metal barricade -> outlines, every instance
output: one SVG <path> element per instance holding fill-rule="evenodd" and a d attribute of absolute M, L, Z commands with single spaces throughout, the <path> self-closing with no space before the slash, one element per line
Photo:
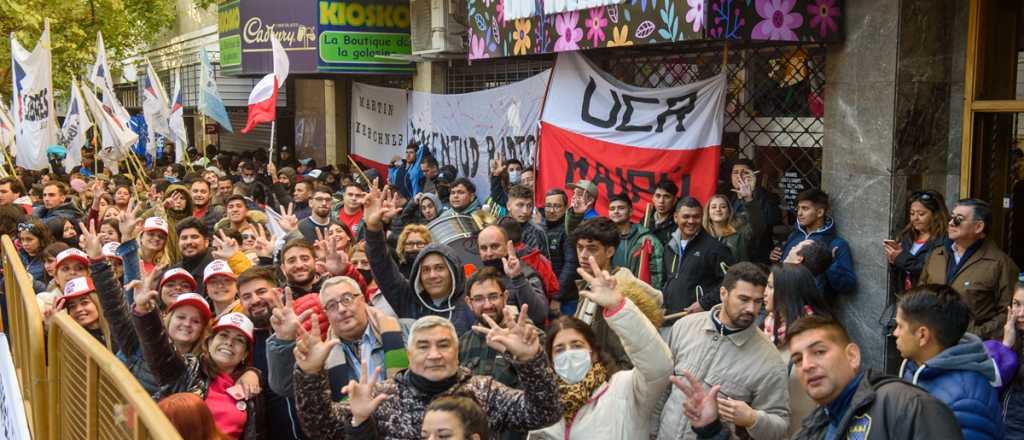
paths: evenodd
<path fill-rule="evenodd" d="M 4 278 L 4 290 L 6 297 L 10 328 L 6 329 L 10 343 L 12 355 L 23 398 L 30 429 L 36 439 L 49 439 L 49 425 L 47 421 L 48 395 L 46 391 L 47 382 L 43 320 L 36 301 L 31 277 L 26 270 L 10 237 L 5 235 L 0 240 L 2 255 Z"/>
<path fill-rule="evenodd" d="M 122 363 L 90 334 L 65 313 L 57 313 L 51 320 L 48 338 L 49 343 L 48 352 L 50 388 L 50 440 L 79 439 L 85 440 L 131 439 L 181 440 L 181 438 L 156 404 Z"/>
<path fill-rule="evenodd" d="M 50 319 L 49 334 L 44 337 L 43 320 L 37 304 L 32 282 L 9 236 L 2 236 L 0 243 L 10 326 L 7 330 L 17 375 L 22 392 L 33 438 L 41 440 L 81 439 L 85 440 L 132 439 L 181 440 L 181 436 L 152 399 L 117 357 L 65 313 L 57 313 Z"/>

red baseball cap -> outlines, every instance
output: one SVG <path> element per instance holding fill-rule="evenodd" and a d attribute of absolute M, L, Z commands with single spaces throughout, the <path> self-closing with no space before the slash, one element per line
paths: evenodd
<path fill-rule="evenodd" d="M 189 272 L 181 268 L 173 268 L 164 272 L 158 287 L 160 289 L 168 282 L 175 279 L 180 279 L 188 281 L 191 286 L 191 290 L 195 290 L 197 286 L 197 282 Z"/>
<path fill-rule="evenodd" d="M 194 293 L 185 293 L 178 296 L 173 304 L 168 307 L 167 314 L 171 313 L 175 309 L 184 306 L 191 306 L 196 307 L 203 316 L 205 321 L 208 322 L 212 316 L 212 312 L 206 300 L 198 294 Z"/>

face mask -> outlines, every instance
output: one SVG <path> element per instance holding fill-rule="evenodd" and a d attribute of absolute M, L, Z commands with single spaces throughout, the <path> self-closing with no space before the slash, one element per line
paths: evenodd
<path fill-rule="evenodd" d="M 493 268 L 503 275 L 504 269 L 503 261 L 499 258 L 500 259 L 496 259 L 482 262 L 485 267 Z"/>
<path fill-rule="evenodd" d="M 255 181 L 255 177 L 247 177 L 243 176 L 242 178 L 243 182 L 247 183 L 251 183 Z"/>
<path fill-rule="evenodd" d="M 515 170 L 511 171 L 509 171 L 509 181 L 513 184 L 518 184 L 520 180 L 521 176 L 521 171 Z"/>
<path fill-rule="evenodd" d="M 417 256 L 418 256 L 419 252 L 406 252 L 404 256 L 406 261 L 410 263 L 414 261 Z"/>
<path fill-rule="evenodd" d="M 371 270 L 367 269 L 359 269 L 358 271 L 362 276 L 364 280 L 367 284 L 371 284 L 373 281 L 373 274 Z"/>
<path fill-rule="evenodd" d="M 575 384 L 583 380 L 592 367 L 590 351 L 580 349 L 571 349 L 558 354 L 554 358 L 554 368 L 556 373 L 565 381 L 570 384 Z"/>

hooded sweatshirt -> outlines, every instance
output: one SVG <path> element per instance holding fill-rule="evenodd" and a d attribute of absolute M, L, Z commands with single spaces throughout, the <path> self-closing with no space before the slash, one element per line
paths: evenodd
<path fill-rule="evenodd" d="M 784 261 L 792 249 L 803 240 L 813 240 L 826 246 L 834 255 L 833 261 L 825 273 L 818 278 L 818 285 L 826 296 L 834 300 L 837 295 L 853 293 L 857 286 L 857 280 L 854 271 L 851 249 L 847 241 L 840 236 L 834 221 L 831 217 L 826 217 L 823 226 L 816 231 L 808 232 L 797 222 L 793 231 L 788 238 L 782 253 L 782 261 Z"/>
<path fill-rule="evenodd" d="M 953 412 L 960 426 L 965 440 L 986 439 L 1003 439 L 1004 429 L 998 389 L 1003 384 L 995 363 L 987 352 L 981 339 L 968 332 L 957 345 L 950 347 L 920 366 L 908 359 L 904 360 L 899 374 L 902 379 L 925 389 L 933 396 L 945 403 Z"/>
<path fill-rule="evenodd" d="M 389 255 L 383 231 L 371 231 L 366 229 L 366 249 L 374 279 L 377 280 L 380 290 L 399 318 L 417 319 L 429 315 L 441 316 L 452 321 L 459 335 L 469 330 L 477 321 L 468 305 L 463 299 L 465 279 L 461 261 L 450 247 L 436 243 L 429 245 L 419 252 L 412 266 L 412 280 L 408 279 L 403 276 L 396 262 Z M 438 254 L 443 257 L 453 278 L 451 290 L 445 298 L 436 302 L 427 294 L 420 281 L 420 271 L 423 260 L 430 254 Z"/>

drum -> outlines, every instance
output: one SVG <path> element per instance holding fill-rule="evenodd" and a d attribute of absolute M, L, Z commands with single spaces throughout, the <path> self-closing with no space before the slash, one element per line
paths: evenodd
<path fill-rule="evenodd" d="M 434 242 L 448 245 L 455 241 L 476 236 L 480 230 L 471 216 L 455 214 L 449 212 L 441 216 L 430 222 L 427 226 Z"/>
<path fill-rule="evenodd" d="M 479 229 L 472 217 L 458 214 L 447 213 L 429 223 L 427 226 L 434 242 L 449 246 L 460 260 L 462 264 L 472 264 L 477 267 L 482 267 L 476 240 Z"/>

